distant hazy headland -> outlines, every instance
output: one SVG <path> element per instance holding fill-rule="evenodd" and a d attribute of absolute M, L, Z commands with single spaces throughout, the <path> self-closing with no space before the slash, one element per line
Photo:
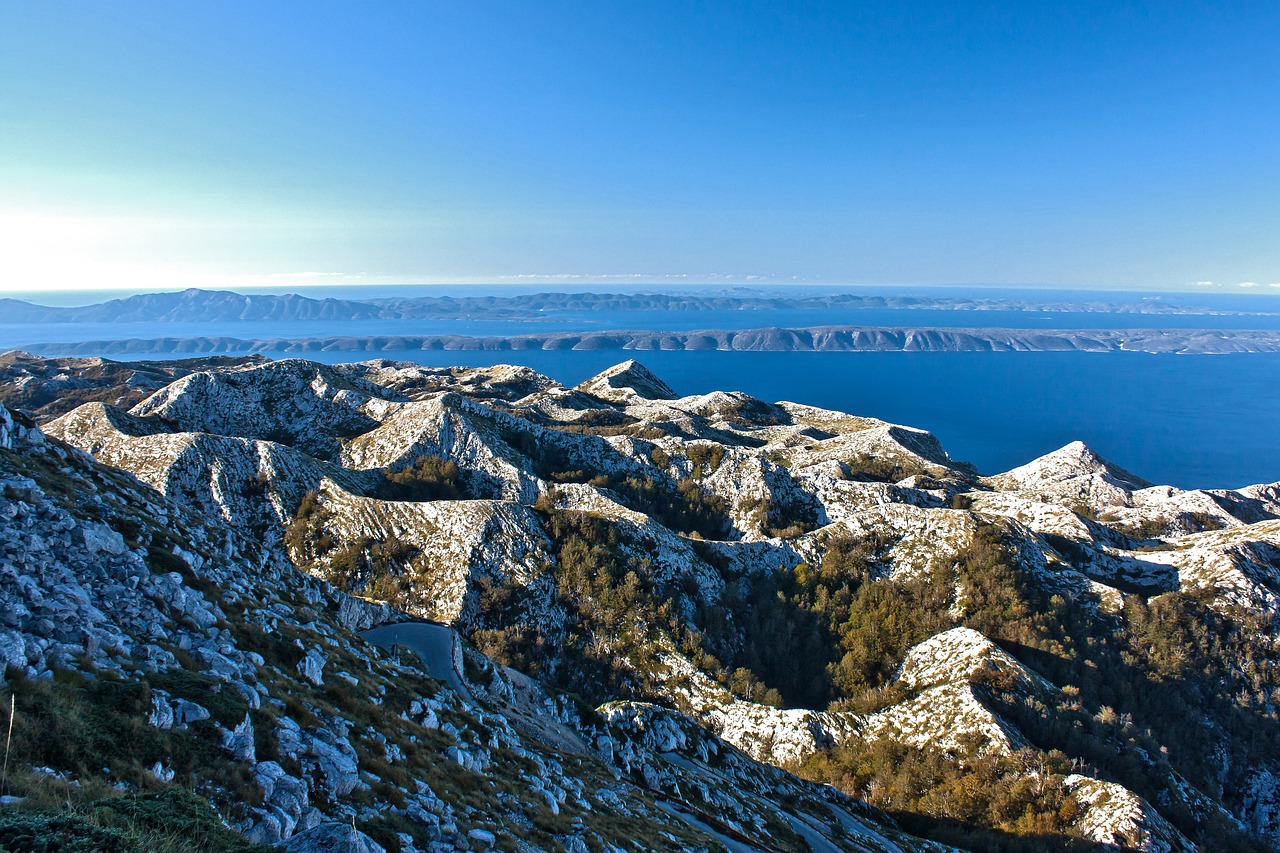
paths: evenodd
<path fill-rule="evenodd" d="M 296 354 L 331 351 L 352 352 L 587 350 L 797 352 L 1123 352 L 1198 354 L 1280 352 L 1280 331 L 1152 329 L 1114 330 L 1045 330 L 851 327 L 815 327 L 677 332 L 615 331 L 480 337 L 452 335 L 247 339 L 228 337 L 168 337 L 39 344 L 23 347 L 34 354 L 68 354 L 267 353 Z"/>

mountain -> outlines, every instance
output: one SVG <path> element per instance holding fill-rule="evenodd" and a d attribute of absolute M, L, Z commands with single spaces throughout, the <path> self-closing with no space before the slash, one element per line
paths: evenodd
<path fill-rule="evenodd" d="M 1000 310 L 1048 312 L 1095 312 L 1144 314 L 1235 313 L 1176 302 L 1166 298 L 1124 302 L 1102 299 L 1086 302 L 971 297 L 871 296 L 848 294 L 794 297 L 745 289 L 713 294 L 631 293 L 542 293 L 507 296 L 431 296 L 360 299 L 311 298 L 297 294 L 245 294 L 191 288 L 180 292 L 147 293 L 85 306 L 51 307 L 14 299 L 0 299 L 0 311 L 9 323 L 120 322 L 196 322 L 403 319 L 494 318 L 531 319 L 553 312 L 680 311 L 750 311 L 855 309 Z"/>
<path fill-rule="evenodd" d="M 284 843 L 291 849 L 382 849 L 1079 850 L 1280 850 L 1280 728 L 1275 715 L 1280 574 L 1280 484 L 1191 492 L 1150 484 L 1077 442 L 1008 472 L 984 478 L 920 429 L 728 391 L 683 398 L 637 361 L 627 361 L 569 389 L 524 367 L 438 369 L 382 360 L 327 367 L 303 360 L 189 363 L 141 400 L 117 392 L 125 364 L 24 359 L 0 375 L 9 401 L 64 377 L 98 398 L 73 408 L 45 402 L 0 424 L 3 536 L 0 546 L 0 648 L 17 704 L 12 785 L 23 810 L 0 813 L 0 843 L 29 824 L 144 833 L 163 809 L 189 808 L 211 844 Z M 62 792 L 75 789 L 82 805 L 68 813 Z"/>
<path fill-rule="evenodd" d="M 147 293 L 86 306 L 66 307 L 49 307 L 13 299 L 0 299 L 0 307 L 9 323 L 62 323 L 71 322 L 94 323 L 162 322 L 193 323 L 238 321 L 358 320 L 379 318 L 380 313 L 376 307 L 360 301 L 310 298 L 295 294 L 279 295 L 248 295 L 225 291 L 209 291 L 193 288 L 178 292 Z"/>

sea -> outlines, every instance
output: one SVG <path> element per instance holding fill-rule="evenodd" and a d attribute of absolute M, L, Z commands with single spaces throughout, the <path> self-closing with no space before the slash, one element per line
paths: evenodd
<path fill-rule="evenodd" d="M 380 352 L 377 356 L 435 366 L 523 363 L 569 386 L 633 355 L 683 395 L 735 389 L 769 401 L 790 400 L 931 430 L 954 458 L 972 463 L 985 475 L 1007 470 L 1076 440 L 1148 481 L 1186 488 L 1233 488 L 1280 479 L 1280 354 L 1166 355 L 1135 353 L 1018 352 L 859 353 L 668 351 L 467 351 Z M 1025 329 L 1150 328 L 1280 329 L 1280 296 L 1010 289 L 913 288 L 872 293 L 1076 302 L 1133 302 L 1154 298 L 1203 308 L 1196 313 L 1166 314 L 1009 310 L 859 309 L 820 311 L 559 312 L 529 320 L 490 320 L 208 323 L 204 324 L 16 324 L 0 322 L 0 351 L 32 344 L 163 337 L 220 336 L 263 339 L 377 335 L 514 335 L 551 331 L 736 329 L 840 324 Z M 313 288 L 306 295 L 345 298 L 420 295 L 504 295 L 552 288 L 418 286 L 402 288 Z M 113 296 L 94 292 L 85 295 L 61 294 L 59 304 L 85 304 Z M 317 352 L 306 357 L 331 362 L 361 359 L 364 353 Z"/>

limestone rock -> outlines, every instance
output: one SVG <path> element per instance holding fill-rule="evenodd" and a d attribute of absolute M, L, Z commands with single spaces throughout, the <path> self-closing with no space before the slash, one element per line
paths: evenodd
<path fill-rule="evenodd" d="M 679 397 L 669 386 L 637 361 L 629 360 L 604 371 L 580 383 L 575 390 L 612 402 L 627 402 L 638 398 L 644 400 L 674 400 Z"/>
<path fill-rule="evenodd" d="M 283 845 L 283 849 L 289 853 L 386 853 L 385 849 L 368 836 L 349 825 L 334 823 L 323 823 L 318 826 L 293 836 Z"/>

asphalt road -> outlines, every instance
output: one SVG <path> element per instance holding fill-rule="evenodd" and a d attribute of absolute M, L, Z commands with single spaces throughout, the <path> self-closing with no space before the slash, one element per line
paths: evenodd
<path fill-rule="evenodd" d="M 365 639 L 382 648 L 390 649 L 395 645 L 411 650 L 421 659 L 430 676 L 445 683 L 464 697 L 470 696 L 453 665 L 454 632 L 446 626 L 420 622 L 412 622 L 379 626 L 363 633 Z"/>

